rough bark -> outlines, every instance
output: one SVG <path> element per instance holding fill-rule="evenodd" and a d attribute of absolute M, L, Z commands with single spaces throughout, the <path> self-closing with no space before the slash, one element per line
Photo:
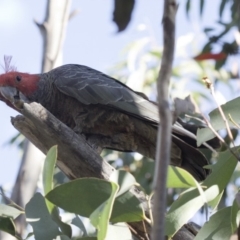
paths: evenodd
<path fill-rule="evenodd" d="M 57 166 L 71 179 L 83 177 L 95 176 L 95 177 L 108 179 L 110 175 L 114 170 L 108 163 L 104 161 L 98 153 L 94 151 L 82 135 L 79 135 L 74 132 L 64 124 L 57 119 L 49 112 L 39 104 L 35 103 L 30 104 L 24 104 L 24 107 L 22 111 L 23 116 L 20 115 L 12 119 L 12 123 L 16 129 L 22 133 L 36 146 L 45 154 L 53 145 L 58 145 L 58 159 Z"/>

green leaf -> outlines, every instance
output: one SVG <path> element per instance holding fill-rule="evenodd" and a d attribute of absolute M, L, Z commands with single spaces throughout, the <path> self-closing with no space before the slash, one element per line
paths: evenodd
<path fill-rule="evenodd" d="M 200 0 L 200 16 L 202 16 L 203 12 L 204 4 L 204 0 Z"/>
<path fill-rule="evenodd" d="M 52 218 L 57 224 L 60 228 L 63 234 L 68 235 L 66 236 L 71 237 L 72 235 L 72 229 L 70 225 L 66 223 L 64 223 L 61 219 L 60 212 L 59 214 L 59 209 L 54 205 L 53 204 L 54 208 L 52 209 L 51 216 Z"/>
<path fill-rule="evenodd" d="M 87 235 L 87 231 L 85 227 L 85 226 L 80 218 L 76 215 L 74 219 L 73 217 L 71 224 L 75 225 L 77 227 L 83 232 L 83 236 L 86 236 Z"/>
<path fill-rule="evenodd" d="M 112 182 L 110 182 L 112 187 L 112 191 L 110 197 L 97 208 L 94 211 L 90 216 L 90 220 L 93 225 L 94 226 L 95 226 L 98 231 L 97 234 L 98 240 L 104 240 L 106 236 L 108 225 L 110 217 L 112 210 L 113 204 L 119 187 L 116 183 Z"/>
<path fill-rule="evenodd" d="M 215 64 L 215 69 L 217 70 L 221 70 L 219 69 L 223 67 L 222 66 L 226 63 L 227 58 L 221 60 L 217 60 Z"/>
<path fill-rule="evenodd" d="M 219 9 L 219 16 L 221 19 L 223 11 L 225 7 L 228 0 L 221 0 L 221 3 Z"/>
<path fill-rule="evenodd" d="M 77 179 L 67 183 L 61 185 L 56 187 L 46 195 L 46 198 L 53 203 L 67 211 L 78 214 L 82 216 L 89 217 L 93 211 L 105 201 L 108 199 L 112 191 L 112 187 L 110 182 L 103 180 L 95 178 L 80 178 L 82 179 Z"/>
<path fill-rule="evenodd" d="M 4 204 L 0 204 L 0 216 L 3 217 L 12 218 L 14 219 L 24 212 L 19 210 L 15 208 Z"/>
<path fill-rule="evenodd" d="M 169 188 L 183 188 L 196 187 L 197 185 L 197 183 L 193 176 L 185 170 L 178 167 L 170 166 L 168 168 L 167 186 Z"/>
<path fill-rule="evenodd" d="M 188 19 L 189 17 L 189 12 L 191 5 L 191 0 L 187 0 L 186 5 L 186 12 Z"/>
<path fill-rule="evenodd" d="M 55 188 L 47 194 L 46 198 L 53 203 L 58 206 L 67 211 L 78 214 L 85 217 L 89 217 L 93 211 L 109 198 L 111 194 L 112 190 L 111 183 L 107 181 L 94 178 L 82 178 L 61 185 Z M 143 211 L 141 207 L 141 204 L 137 198 L 131 193 L 128 191 L 123 194 L 117 197 L 114 204 L 111 219 L 112 222 L 137 221 L 141 221 L 143 218 Z M 81 201 L 81 204 L 78 203 Z M 91 191 L 88 190 L 91 189 Z"/>
<path fill-rule="evenodd" d="M 53 189 L 53 185 L 54 169 L 56 164 L 57 158 L 57 146 L 53 146 L 48 152 L 44 163 L 43 170 L 43 188 L 45 195 L 50 191 Z M 46 203 L 50 213 L 53 211 L 54 205 L 47 200 L 46 199 Z"/>
<path fill-rule="evenodd" d="M 51 148 L 48 152 L 46 156 L 46 157 L 43 168 L 43 187 L 45 195 L 50 191 L 53 189 L 53 183 L 54 169 L 56 164 L 57 156 L 57 147 L 56 145 L 52 147 Z"/>
<path fill-rule="evenodd" d="M 12 218 L 5 217 L 1 217 L 0 215 L 0 230 L 8 233 L 12 235 L 13 236 L 15 236 L 16 232 L 15 229 L 15 225 Z"/>
<path fill-rule="evenodd" d="M 165 232 L 167 236 L 171 237 L 180 229 L 182 225 L 186 223 L 203 205 L 204 201 L 203 197 L 199 193 L 198 188 L 191 188 L 186 191 L 180 195 L 180 196 L 171 206 L 166 216 Z M 217 163 L 212 167 L 212 172 L 201 185 L 202 185 L 205 198 L 207 202 L 213 201 L 224 189 L 230 180 L 235 168 L 237 164 L 237 159 L 228 151 L 219 154 L 219 158 Z"/>
<path fill-rule="evenodd" d="M 50 191 L 53 189 L 53 184 L 54 172 L 57 159 L 57 146 L 53 146 L 48 152 L 44 163 L 43 170 L 43 187 L 45 195 Z M 57 207 L 46 199 L 46 203 L 53 220 L 57 223 L 63 233 L 69 237 L 71 237 L 72 233 L 72 230 L 70 226 L 62 221 Z"/>
<path fill-rule="evenodd" d="M 139 184 L 143 187 L 146 193 L 146 194 L 150 194 L 152 191 L 151 185 L 153 180 L 155 165 L 155 163 L 154 162 L 147 159 L 145 159 L 141 161 L 141 168 L 139 168 L 135 174 L 136 179 Z"/>
<path fill-rule="evenodd" d="M 234 127 L 234 124 L 228 119 L 229 113 L 233 119 L 236 123 L 240 123 L 240 113 L 239 109 L 240 103 L 240 97 L 238 97 L 222 105 L 221 106 L 226 117 L 229 125 L 230 127 Z M 209 114 L 212 127 L 213 127 L 216 131 L 227 128 L 219 112 L 218 108 L 216 108 Z M 203 129 L 198 129 L 197 134 L 197 144 L 199 147 L 202 143 L 207 141 L 215 137 L 215 136 L 209 128 L 201 128 Z"/>
<path fill-rule="evenodd" d="M 231 228 L 232 232 L 235 232 L 239 225 L 240 209 L 239 203 L 237 203 L 238 201 L 236 198 L 237 198 L 239 194 L 239 192 L 238 192 L 236 197 L 235 199 L 231 208 Z"/>
<path fill-rule="evenodd" d="M 134 177 L 131 173 L 121 170 L 116 170 L 115 172 L 111 174 L 110 181 L 114 182 L 119 185 L 119 190 L 117 194 L 117 196 L 121 195 L 126 192 L 135 184 L 136 184 L 136 181 Z"/>
<path fill-rule="evenodd" d="M 214 28 L 204 28 L 204 32 L 206 33 L 214 30 Z"/>
<path fill-rule="evenodd" d="M 116 198 L 113 208 L 112 214 L 110 220 L 112 223 L 123 222 L 135 222 L 140 221 L 144 219 L 144 212 L 141 206 L 141 203 L 137 197 L 130 192 L 128 191 L 121 195 Z"/>
<path fill-rule="evenodd" d="M 48 211 L 44 197 L 39 193 L 36 193 L 27 204 L 26 207 L 26 214 L 28 223 L 32 226 L 34 234 L 36 240 L 51 239 L 53 239 L 57 237 L 57 236 L 62 233 L 59 232 L 57 224 L 52 220 L 51 216 Z"/>
<path fill-rule="evenodd" d="M 231 208 L 233 207 L 227 207 L 220 210 L 211 216 L 209 221 L 205 223 L 203 227 L 200 230 L 194 240 L 203 240 L 201 239 L 210 240 L 229 239 L 232 234 L 231 223 L 230 225 L 231 219 Z"/>
<path fill-rule="evenodd" d="M 224 191 L 222 191 L 217 197 L 208 203 L 209 207 L 213 208 L 212 209 L 212 211 L 216 209 L 223 195 Z"/>

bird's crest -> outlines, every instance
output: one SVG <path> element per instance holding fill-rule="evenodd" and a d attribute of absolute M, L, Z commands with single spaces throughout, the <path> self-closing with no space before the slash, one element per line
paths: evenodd
<path fill-rule="evenodd" d="M 3 69 L 5 73 L 12 72 L 12 71 L 16 71 L 17 69 L 16 67 L 11 65 L 12 56 L 10 56 L 4 55 L 4 65 L 1 64 L 1 66 Z"/>

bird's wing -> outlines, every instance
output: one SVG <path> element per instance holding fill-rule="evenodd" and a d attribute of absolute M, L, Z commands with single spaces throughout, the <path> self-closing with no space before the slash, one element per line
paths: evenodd
<path fill-rule="evenodd" d="M 136 117 L 150 121 L 156 124 L 159 120 L 158 109 L 156 105 L 141 96 L 122 83 L 98 71 L 85 66 L 69 64 L 53 70 L 56 77 L 55 82 L 56 87 L 62 92 L 67 95 L 73 97 L 82 103 L 87 105 L 92 104 L 97 104 L 106 105 L 120 110 Z"/>
<path fill-rule="evenodd" d="M 82 103 L 87 105 L 92 104 L 97 104 L 106 105 L 110 107 L 116 108 L 123 112 L 141 119 L 146 120 L 156 126 L 160 122 L 157 105 L 156 105 L 132 90 L 124 84 L 111 77 L 91 68 L 82 65 L 68 64 L 55 69 L 54 69 L 55 83 L 56 87 L 63 93 L 76 99 Z M 182 127 L 180 123 L 175 123 L 172 128 L 172 132 L 182 135 L 195 139 L 197 139 L 195 135 Z"/>

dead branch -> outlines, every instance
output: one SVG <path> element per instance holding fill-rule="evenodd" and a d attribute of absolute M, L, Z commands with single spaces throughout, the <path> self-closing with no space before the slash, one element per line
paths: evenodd
<path fill-rule="evenodd" d="M 22 133 L 36 146 L 45 154 L 53 145 L 58 145 L 59 154 L 57 166 L 71 179 L 83 177 L 95 176 L 95 177 L 108 179 L 110 175 L 114 170 L 111 166 L 100 157 L 90 146 L 82 135 L 78 135 L 57 119 L 55 117 L 39 104 L 35 103 L 30 104 L 25 104 L 22 113 L 25 116 L 18 116 L 12 119 L 12 123 L 16 129 Z"/>

